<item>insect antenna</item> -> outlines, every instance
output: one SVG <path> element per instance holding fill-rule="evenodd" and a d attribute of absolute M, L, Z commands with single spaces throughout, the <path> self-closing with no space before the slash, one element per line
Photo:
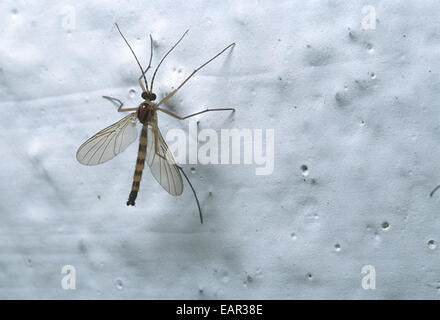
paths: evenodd
<path fill-rule="evenodd" d="M 145 73 L 150 69 L 153 56 L 153 39 L 150 33 L 150 55 L 149 64 L 147 68 L 144 72 Z"/>
<path fill-rule="evenodd" d="M 196 192 L 191 183 L 188 177 L 184 171 L 183 171 L 182 167 L 176 165 L 176 167 L 180 169 L 180 170 L 183 174 L 190 186 L 192 190 L 196 200 L 199 212 L 199 213 L 201 224 L 203 224 L 203 217 L 201 209 L 198 198 Z"/>
<path fill-rule="evenodd" d="M 181 37 L 171 48 L 164 56 L 159 63 L 154 72 L 151 81 L 151 91 L 150 89 L 151 93 L 153 89 L 153 83 L 157 72 L 160 66 L 165 59 L 168 55 L 181 41 L 185 36 L 188 33 L 189 29 L 187 29 Z"/>
<path fill-rule="evenodd" d="M 141 71 L 141 73 L 144 79 L 146 85 L 148 86 L 144 71 L 137 57 L 132 48 L 128 42 L 125 37 L 122 33 L 117 23 L 115 23 L 116 27 L 117 27 L 118 31 L 124 40 L 125 42 L 128 46 L 134 56 L 139 67 Z M 152 59 L 152 55 L 151 53 L 151 57 Z M 151 58 L 150 61 L 151 63 Z M 151 40 L 152 42 L 152 39 Z"/>
<path fill-rule="evenodd" d="M 139 81 L 140 85 L 144 91 L 148 91 L 151 95 L 152 91 L 148 89 L 148 83 L 145 78 L 145 75 L 151 67 L 151 64 L 153 56 L 153 39 L 150 33 L 150 56 L 149 63 L 146 69 L 144 70 L 139 78 Z M 145 81 L 146 87 L 146 89 L 143 87 L 141 82 L 140 81 L 142 78 L 143 76 Z"/>

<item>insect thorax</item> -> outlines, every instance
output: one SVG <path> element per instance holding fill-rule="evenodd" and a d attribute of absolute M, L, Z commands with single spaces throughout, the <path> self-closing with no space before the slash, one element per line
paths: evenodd
<path fill-rule="evenodd" d="M 140 122 L 143 124 L 146 122 L 152 122 L 154 119 L 156 111 L 154 110 L 152 106 L 145 103 L 141 103 L 137 111 L 137 116 Z"/>

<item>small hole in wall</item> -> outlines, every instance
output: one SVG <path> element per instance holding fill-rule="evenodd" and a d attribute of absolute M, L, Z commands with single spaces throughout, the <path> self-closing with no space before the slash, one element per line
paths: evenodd
<path fill-rule="evenodd" d="M 308 169 L 307 165 L 302 164 L 300 168 L 302 172 L 302 174 L 304 177 L 308 176 Z"/>
<path fill-rule="evenodd" d="M 130 89 L 128 93 L 128 97 L 132 100 L 136 97 L 137 93 L 135 89 Z"/>
<path fill-rule="evenodd" d="M 385 230 L 389 229 L 389 224 L 386 220 L 385 222 L 383 222 L 381 226 L 383 230 Z"/>
<path fill-rule="evenodd" d="M 119 290 L 123 290 L 123 284 L 122 280 L 118 279 L 116 281 L 116 288 Z"/>
<path fill-rule="evenodd" d="M 435 240 L 429 240 L 427 244 L 428 244 L 429 249 L 433 250 L 436 249 L 437 244 L 436 244 Z"/>

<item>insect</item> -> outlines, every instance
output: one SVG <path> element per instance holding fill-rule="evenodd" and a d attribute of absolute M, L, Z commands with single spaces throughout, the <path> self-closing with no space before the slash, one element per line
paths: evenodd
<path fill-rule="evenodd" d="M 95 134 L 80 146 L 76 155 L 77 160 L 83 165 L 97 165 L 108 161 L 126 149 L 138 136 L 136 125 L 137 119 L 142 125 L 138 153 L 131 191 L 128 198 L 127 206 L 135 204 L 145 163 L 149 166 L 152 174 L 159 184 L 170 194 L 174 196 L 182 195 L 183 189 L 182 173 L 192 190 L 198 207 L 201 223 L 203 223 L 203 217 L 197 195 L 188 177 L 181 167 L 177 165 L 159 129 L 158 124 L 157 111 L 162 112 L 177 119 L 182 120 L 207 112 L 216 111 L 235 111 L 235 108 L 223 108 L 207 109 L 182 117 L 168 110 L 160 107 L 167 101 L 176 94 L 179 89 L 197 72 L 224 52 L 235 45 L 235 42 L 229 45 L 209 60 L 197 68 L 175 89 L 168 94 L 157 103 L 153 102 L 157 97 L 153 90 L 154 79 L 160 66 L 168 55 L 180 42 L 188 32 L 188 29 L 163 57 L 157 66 L 152 76 L 149 87 L 146 75 L 150 68 L 153 56 L 153 40 L 150 34 L 150 57 L 148 67 L 144 70 L 130 45 L 117 24 L 115 24 L 120 34 L 132 53 L 141 71 L 138 81 L 142 91 L 141 96 L 143 100 L 138 107 L 128 108 L 123 108 L 123 103 L 118 99 L 107 96 L 102 97 L 119 104 L 118 112 L 126 112 L 131 111 L 131 113 L 115 123 Z"/>

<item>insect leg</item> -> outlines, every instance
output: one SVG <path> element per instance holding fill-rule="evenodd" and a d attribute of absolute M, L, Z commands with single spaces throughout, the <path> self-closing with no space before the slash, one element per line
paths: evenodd
<path fill-rule="evenodd" d="M 161 111 L 180 120 L 182 120 L 198 115 L 206 112 L 215 111 L 231 111 L 235 112 L 235 109 L 233 108 L 221 108 L 209 109 L 209 108 L 196 113 L 194 113 L 184 117 L 179 116 L 165 109 L 159 108 L 156 109 L 160 111 Z"/>
<path fill-rule="evenodd" d="M 196 192 L 191 183 L 188 177 L 181 167 L 177 165 L 176 166 L 183 174 L 191 188 L 193 192 L 198 207 L 201 224 L 203 224 L 203 217 L 202 212 L 198 198 Z"/>
<path fill-rule="evenodd" d="M 430 197 L 432 197 L 436 191 L 440 188 L 440 185 L 439 185 L 435 187 L 430 194 Z"/>
<path fill-rule="evenodd" d="M 236 45 L 233 43 L 229 45 L 220 52 L 196 69 L 179 85 L 176 89 L 172 91 L 157 104 L 157 106 L 159 106 L 164 103 L 169 99 L 186 83 L 195 73 L 201 69 L 220 55 L 225 51 L 231 47 Z"/>
<path fill-rule="evenodd" d="M 118 102 L 120 104 L 118 108 L 118 112 L 133 111 L 137 110 L 139 108 L 122 108 L 123 104 L 124 103 L 120 100 L 119 99 L 107 96 L 101 96 L 104 98 L 111 101 L 112 102 Z"/>

